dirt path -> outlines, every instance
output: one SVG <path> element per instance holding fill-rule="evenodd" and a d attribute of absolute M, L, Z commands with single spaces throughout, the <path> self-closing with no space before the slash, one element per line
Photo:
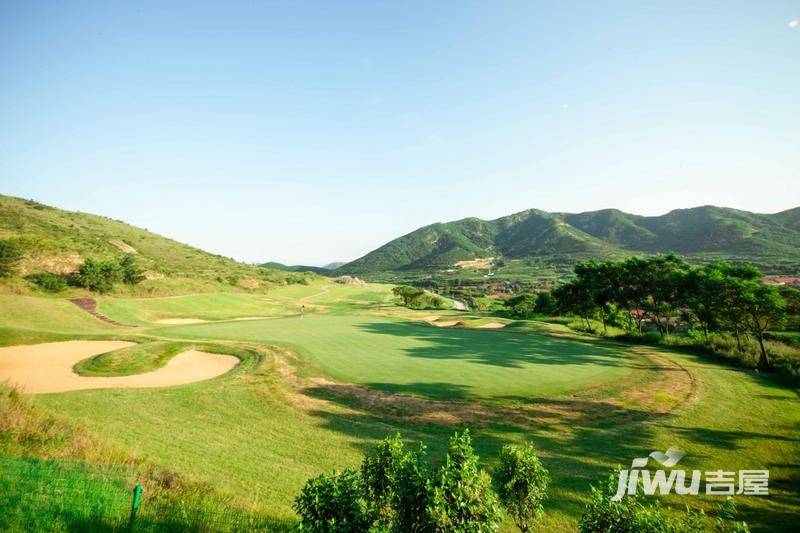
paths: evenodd
<path fill-rule="evenodd" d="M 47 393 L 89 389 L 112 388 L 141 388 L 164 387 L 206 380 L 228 372 L 239 363 L 239 359 L 232 356 L 189 350 L 174 356 L 165 366 L 154 371 L 130 376 L 108 377 L 84 377 L 73 372 L 73 366 L 85 358 L 134 345 L 135 343 L 119 341 L 69 341 L 0 348 L 0 382 L 7 381 L 21 388 L 27 393 Z"/>
<path fill-rule="evenodd" d="M 120 323 L 104 315 L 97 310 L 97 302 L 92 298 L 75 298 L 70 300 L 74 304 L 100 320 L 116 326 L 134 328 L 138 326 Z"/>

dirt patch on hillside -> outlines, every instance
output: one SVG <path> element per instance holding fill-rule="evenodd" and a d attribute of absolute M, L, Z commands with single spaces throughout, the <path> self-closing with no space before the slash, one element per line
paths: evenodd
<path fill-rule="evenodd" d="M 109 240 L 109 243 L 120 250 L 125 253 L 132 254 L 136 254 L 139 252 L 135 248 L 121 240 L 117 239 Z"/>
<path fill-rule="evenodd" d="M 477 328 L 484 329 L 498 329 L 503 328 L 507 325 L 506 324 L 497 322 L 490 322 L 477 326 Z"/>
<path fill-rule="evenodd" d="M 113 377 L 87 377 L 76 374 L 73 370 L 74 365 L 86 358 L 135 345 L 131 342 L 115 341 L 68 341 L 61 342 L 0 348 L 0 381 L 8 380 L 12 384 L 18 386 L 26 393 L 47 393 L 89 389 L 116 388 L 148 388 L 172 386 L 206 380 L 224 374 L 238 365 L 239 359 L 232 356 L 190 350 L 177 354 L 163 367 L 153 371 L 136 375 Z"/>

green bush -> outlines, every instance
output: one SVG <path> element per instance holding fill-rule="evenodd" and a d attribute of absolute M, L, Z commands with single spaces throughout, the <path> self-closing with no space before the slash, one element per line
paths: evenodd
<path fill-rule="evenodd" d="M 459 532 L 463 533 L 495 530 L 502 518 L 496 495 L 492 489 L 490 477 L 478 467 L 478 458 L 473 449 L 469 432 L 467 429 L 461 434 L 456 433 L 450 440 L 450 447 L 443 463 L 434 479 L 428 507 L 428 513 L 437 531 Z"/>
<path fill-rule="evenodd" d="M 145 279 L 144 270 L 139 267 L 132 255 L 125 255 L 120 263 L 122 271 L 122 282 L 129 285 L 134 285 L 139 283 Z"/>
<path fill-rule="evenodd" d="M 474 453 L 468 431 L 454 435 L 442 465 L 437 469 L 430 468 L 426 460 L 424 446 L 418 452 L 406 451 L 400 435 L 385 439 L 363 461 L 359 475 L 351 470 L 329 476 L 322 475 L 309 480 L 295 502 L 295 509 L 301 517 L 301 530 L 317 532 L 342 531 L 420 531 L 475 532 L 496 530 L 501 518 L 500 509 L 488 475 L 478 467 L 478 458 Z"/>
<path fill-rule="evenodd" d="M 537 456 L 533 445 L 529 443 L 523 447 L 507 445 L 501 450 L 500 464 L 495 473 L 495 478 L 498 488 L 500 500 L 513 519 L 517 527 L 524 533 L 532 532 L 543 511 L 543 502 L 546 497 L 549 480 L 549 474 Z"/>
<path fill-rule="evenodd" d="M 46 292 L 55 293 L 60 292 L 67 288 L 67 279 L 63 276 L 45 272 L 30 275 L 27 279 Z"/>
<path fill-rule="evenodd" d="M 108 292 L 112 290 L 115 283 L 122 281 L 124 273 L 123 269 L 117 261 L 111 260 L 97 260 L 89 258 L 81 265 L 78 271 L 71 275 L 69 280 L 72 285 L 85 288 L 102 293 Z"/>
<path fill-rule="evenodd" d="M 360 533 L 368 530 L 372 521 L 364 500 L 363 486 L 358 472 L 347 468 L 344 472 L 337 472 L 330 475 L 323 474 L 308 481 L 295 501 L 294 508 L 301 520 L 300 530 L 316 533 Z"/>
<path fill-rule="evenodd" d="M 698 533 L 708 531 L 704 511 L 695 512 L 688 509 L 682 514 L 668 514 L 664 512 L 657 500 L 651 504 L 646 503 L 640 484 L 636 494 L 624 496 L 619 502 L 611 499 L 616 494 L 619 471 L 615 471 L 598 487 L 592 487 L 591 499 L 582 516 L 579 525 L 581 533 L 686 533 L 693 532 Z M 714 530 L 722 532 L 741 533 L 750 533 L 746 522 L 736 522 L 737 509 L 732 499 L 728 498 L 723 504 L 718 505 L 716 518 L 714 522 Z"/>
<path fill-rule="evenodd" d="M 18 243 L 12 240 L 0 240 L 0 278 L 4 277 L 8 277 L 14 274 L 17 266 L 23 255 L 23 249 Z"/>

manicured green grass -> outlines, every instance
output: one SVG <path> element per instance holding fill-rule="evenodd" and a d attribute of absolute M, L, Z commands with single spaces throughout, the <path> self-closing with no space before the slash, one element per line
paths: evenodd
<path fill-rule="evenodd" d="M 79 335 L 103 335 L 119 333 L 119 329 L 95 318 L 65 299 L 23 296 L 0 294 L 0 346 L 22 344 L 52 340 L 67 340 Z"/>
<path fill-rule="evenodd" d="M 253 316 L 282 316 L 289 311 L 283 306 L 265 300 L 265 295 L 218 292 L 169 297 L 125 299 L 121 298 L 103 298 L 99 300 L 98 311 L 123 323 L 140 324 L 154 323 L 160 320 L 178 318 L 193 318 L 211 321 Z"/>
<path fill-rule="evenodd" d="M 145 342 L 126 348 L 109 352 L 85 359 L 75 365 L 74 370 L 78 374 L 86 376 L 122 376 L 138 374 L 154 370 L 163 366 L 173 357 L 179 353 L 192 347 L 191 343 L 179 342 L 157 341 L 155 342 Z"/>
<path fill-rule="evenodd" d="M 161 329 L 154 333 L 165 337 L 248 341 L 269 344 L 285 344 L 307 356 L 326 374 L 340 381 L 361 384 L 395 392 L 404 392 L 439 398 L 553 395 L 623 379 L 631 368 L 629 359 L 624 352 L 594 343 L 507 332 L 444 328 L 366 316 L 334 315 L 184 326 Z"/>

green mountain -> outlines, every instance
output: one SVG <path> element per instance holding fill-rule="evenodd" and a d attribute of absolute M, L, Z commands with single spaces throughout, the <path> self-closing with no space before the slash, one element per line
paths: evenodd
<path fill-rule="evenodd" d="M 800 265 L 800 207 L 775 214 L 759 214 L 727 208 L 704 206 L 695 208 L 675 210 L 661 216 L 638 216 L 611 209 L 574 214 L 568 213 L 553 213 L 532 209 L 490 221 L 473 218 L 429 225 L 393 240 L 368 254 L 337 269 L 340 274 L 368 274 L 386 272 L 402 272 L 448 270 L 459 267 L 459 262 L 493 257 L 496 264 L 501 260 L 533 260 L 567 265 L 589 257 L 600 258 L 630 255 L 676 252 L 698 261 L 722 259 L 753 262 L 769 271 L 784 271 Z"/>
<path fill-rule="evenodd" d="M 330 273 L 331 269 L 327 267 L 320 267 L 304 265 L 288 265 L 273 261 L 264 263 L 258 265 L 259 267 L 290 272 L 311 272 L 322 275 L 326 275 Z"/>
<path fill-rule="evenodd" d="M 11 239 L 23 249 L 23 256 L 17 267 L 17 275 L 1 280 L 3 284 L 18 284 L 21 288 L 28 285 L 22 280 L 27 275 L 45 272 L 64 274 L 72 272 L 87 258 L 106 259 L 132 255 L 140 266 L 146 270 L 147 278 L 136 290 L 150 294 L 174 293 L 230 288 L 253 289 L 300 280 L 305 275 L 269 269 L 241 263 L 229 258 L 213 254 L 113 219 L 84 213 L 62 210 L 29 200 L 0 195 L 0 239 Z"/>

